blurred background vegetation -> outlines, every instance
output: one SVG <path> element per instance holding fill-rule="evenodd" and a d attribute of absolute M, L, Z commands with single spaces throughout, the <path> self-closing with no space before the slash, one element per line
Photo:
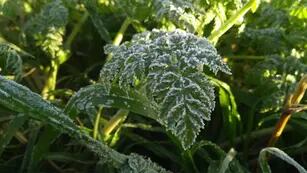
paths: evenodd
<path fill-rule="evenodd" d="M 216 172 L 216 167 L 220 165 L 228 151 L 233 147 L 236 151 L 236 160 L 231 163 L 228 172 L 256 172 L 259 151 L 265 147 L 282 112 L 285 99 L 293 90 L 298 82 L 307 71 L 307 59 L 306 55 L 307 41 L 307 2 L 303 0 L 262 0 L 254 13 L 249 12 L 243 17 L 235 21 L 235 25 L 220 37 L 212 40 L 220 54 L 233 71 L 231 76 L 219 74 L 216 91 L 217 98 L 215 110 L 212 115 L 212 119 L 201 132 L 190 152 L 183 152 L 175 140 L 153 120 L 138 115 L 130 116 L 106 139 L 97 137 L 119 152 L 128 154 L 134 152 L 147 156 L 165 168 L 174 172 Z M 182 29 L 201 37 L 209 37 L 222 26 L 248 2 L 244 0 L 155 0 L 149 1 L 141 0 L 0 0 L 0 73 L 26 86 L 58 106 L 63 108 L 71 96 L 82 87 L 95 83 L 98 79 L 100 70 L 107 58 L 103 48 L 107 44 L 118 45 L 122 42 L 130 40 L 134 34 L 155 28 L 162 28 L 166 30 Z M 113 172 L 114 170 L 100 162 L 96 156 L 68 136 L 59 134 L 45 123 L 32 120 L 13 121 L 16 113 L 0 106 L 0 172 L 72 172 L 76 173 L 95 172 Z M 276 146 L 298 161 L 303 167 L 307 167 L 307 112 L 300 112 L 293 115 Z M 92 134 L 95 127 L 95 115 L 81 114 L 73 120 L 86 132 Z M 295 172 L 294 167 L 282 163 L 279 159 L 272 158 L 270 162 L 273 172 Z M 100 119 L 99 133 L 106 123 L 117 110 L 109 108 L 102 111 L 103 115 Z M 300 104 L 307 104 L 306 96 Z"/>

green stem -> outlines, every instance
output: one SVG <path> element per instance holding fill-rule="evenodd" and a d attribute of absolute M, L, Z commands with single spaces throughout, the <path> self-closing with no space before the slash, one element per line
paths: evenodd
<path fill-rule="evenodd" d="M 132 21 L 128 16 L 124 21 L 116 35 L 114 40 L 113 41 L 113 45 L 117 46 L 122 42 L 123 36 L 129 25 L 130 25 Z"/>
<path fill-rule="evenodd" d="M 265 56 L 253 56 L 239 55 L 231 55 L 229 56 L 225 56 L 224 58 L 235 60 L 262 60 L 266 58 Z"/>
<path fill-rule="evenodd" d="M 251 0 L 246 4 L 235 14 L 229 18 L 219 30 L 213 32 L 208 38 L 208 39 L 211 43 L 215 44 L 221 36 L 231 28 L 238 20 L 239 19 L 245 15 L 249 10 L 255 6 L 255 3 L 257 3 L 257 0 Z"/>
<path fill-rule="evenodd" d="M 42 96 L 44 99 L 53 100 L 54 98 L 54 96 L 48 93 L 51 92 L 49 91 L 55 90 L 56 86 L 57 73 L 58 73 L 59 66 L 59 62 L 53 59 L 52 58 L 50 68 L 48 72 L 48 77 L 46 82 L 42 91 Z"/>
<path fill-rule="evenodd" d="M 256 100 L 254 105 L 250 108 L 250 110 L 248 114 L 247 126 L 246 131 L 247 131 L 246 134 L 244 141 L 243 148 L 244 157 L 247 159 L 249 151 L 250 140 L 251 138 L 250 136 L 253 129 L 255 115 L 256 111 L 255 111 L 257 104 L 258 106 L 259 100 Z"/>
<path fill-rule="evenodd" d="M 128 17 L 127 17 L 122 24 L 114 39 L 112 43 L 115 46 L 121 45 L 119 44 L 122 42 L 124 34 L 130 24 L 131 24 L 132 20 Z M 112 57 L 112 56 L 110 53 L 107 58 L 107 61 L 111 59 Z"/>
<path fill-rule="evenodd" d="M 115 128 L 119 125 L 126 119 L 129 112 L 128 110 L 121 109 L 116 113 L 115 117 L 114 115 L 105 126 L 103 129 L 103 136 L 107 138 Z"/>
<path fill-rule="evenodd" d="M 103 130 L 103 136 L 104 136 L 106 140 L 108 137 L 115 128 L 125 120 L 129 112 L 129 111 L 121 109 L 120 109 L 115 116 L 111 118 L 111 119 L 105 126 Z M 128 27 L 132 22 L 132 20 L 128 17 L 127 17 L 122 24 L 113 41 L 113 45 L 116 46 L 120 45 L 121 41 L 122 42 L 124 34 Z M 107 58 L 107 61 L 111 59 L 113 55 L 109 54 Z"/>
<path fill-rule="evenodd" d="M 72 31 L 68 37 L 65 43 L 64 42 L 64 46 L 66 49 L 70 49 L 71 47 L 71 45 L 73 41 L 76 37 L 77 35 L 80 31 L 82 26 L 88 18 L 89 17 L 89 13 L 86 11 L 85 11 L 82 17 L 79 21 L 74 27 Z"/>
<path fill-rule="evenodd" d="M 42 95 L 44 99 L 52 100 L 54 99 L 54 95 L 49 92 L 55 90 L 56 86 L 57 75 L 60 65 L 69 59 L 70 55 L 64 51 L 63 50 L 63 54 L 52 58 L 50 68 L 48 72 L 48 77 L 46 82 L 42 90 Z M 89 15 L 86 11 L 78 23 L 76 24 L 71 33 L 64 44 L 64 48 L 66 49 L 70 49 L 72 43 L 75 38 L 81 29 L 82 26 L 87 19 Z"/>
<path fill-rule="evenodd" d="M 93 131 L 93 138 L 96 139 L 97 139 L 99 127 L 100 120 L 102 112 L 103 107 L 99 107 L 99 108 L 96 118 Z"/>

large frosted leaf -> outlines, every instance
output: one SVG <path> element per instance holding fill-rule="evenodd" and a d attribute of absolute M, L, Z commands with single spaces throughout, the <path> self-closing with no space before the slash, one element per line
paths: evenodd
<path fill-rule="evenodd" d="M 127 91 L 136 89 L 142 92 L 146 93 L 147 97 L 158 105 L 159 109 L 158 118 L 152 117 L 163 125 L 182 141 L 182 145 L 184 149 L 188 148 L 195 140 L 200 129 L 204 127 L 204 120 L 210 120 L 210 116 L 211 112 L 214 108 L 214 97 L 213 88 L 204 75 L 202 74 L 204 66 L 208 68 L 215 73 L 222 71 L 229 74 L 230 70 L 221 59 L 216 50 L 206 39 L 198 37 L 192 34 L 179 30 L 168 32 L 154 30 L 151 32 L 146 32 L 135 35 L 131 41 L 116 47 L 112 46 L 106 47 L 106 53 L 112 53 L 113 58 L 107 62 L 101 71 L 100 81 L 109 88 L 117 84 L 123 90 Z"/>

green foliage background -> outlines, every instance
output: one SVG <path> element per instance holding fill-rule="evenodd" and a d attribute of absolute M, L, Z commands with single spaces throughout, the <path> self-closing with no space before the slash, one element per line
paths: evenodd
<path fill-rule="evenodd" d="M 0 172 L 66 172 L 96 172 L 185 172 L 255 172 L 260 169 L 264 172 L 306 172 L 307 124 L 307 113 L 303 112 L 294 114 L 281 138 L 275 148 L 266 148 L 268 140 L 283 109 L 284 101 L 307 71 L 307 28 L 307 1 L 300 0 L 135 0 L 0 0 Z M 186 102 L 182 104 L 192 106 L 193 110 L 183 115 L 184 109 L 175 109 L 172 101 L 188 97 L 193 93 L 196 100 L 209 99 L 200 103 Z M 171 86 L 189 86 L 185 90 L 170 96 L 164 92 L 170 90 Z M 278 157 L 272 156 L 268 166 L 265 152 Z M 110 123 L 117 124 L 113 130 L 108 131 Z M 169 72 L 182 75 L 168 77 Z M 300 104 L 307 104 L 305 96 Z M 162 75 L 168 82 L 160 81 Z M 187 85 L 186 81 L 198 85 Z M 172 49 L 166 46 L 174 43 Z M 290 164 L 281 164 L 284 160 Z M 219 70 L 226 73 L 215 73 Z"/>

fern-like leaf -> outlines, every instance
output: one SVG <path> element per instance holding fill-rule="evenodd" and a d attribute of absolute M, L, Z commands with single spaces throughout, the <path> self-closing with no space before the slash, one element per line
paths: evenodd
<path fill-rule="evenodd" d="M 64 57 L 65 53 L 63 46 L 63 37 L 68 19 L 68 10 L 64 5 L 61 0 L 52 1 L 44 6 L 39 14 L 35 15 L 31 20 L 29 20 L 25 27 L 25 30 L 30 39 L 34 39 L 36 45 L 40 46 L 44 52 L 52 58 L 59 57 Z"/>
<path fill-rule="evenodd" d="M 206 78 L 202 73 L 205 66 L 215 73 L 221 71 L 229 74 L 230 70 L 221 59 L 216 50 L 206 39 L 198 37 L 194 35 L 180 30 L 176 30 L 172 32 L 167 32 L 156 30 L 135 35 L 132 40 L 117 47 L 106 47 L 106 53 L 112 53 L 113 58 L 105 64 L 100 76 L 101 82 L 110 88 L 114 85 L 118 84 L 121 89 L 126 90 L 136 89 L 144 92 L 148 98 L 158 105 L 159 113 L 158 118 L 154 117 L 157 121 L 163 125 L 182 141 L 183 148 L 186 149 L 191 146 L 199 133 L 200 129 L 204 127 L 204 120 L 210 120 L 210 115 L 215 106 L 213 88 Z"/>

